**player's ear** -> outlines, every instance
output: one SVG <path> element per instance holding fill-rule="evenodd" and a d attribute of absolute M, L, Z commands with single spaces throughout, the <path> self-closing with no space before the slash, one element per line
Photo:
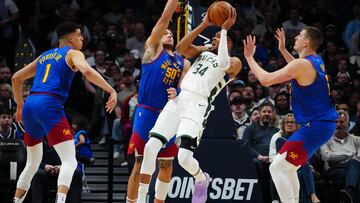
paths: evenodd
<path fill-rule="evenodd" d="M 310 46 L 310 40 L 309 39 L 305 39 L 304 44 L 305 47 Z"/>

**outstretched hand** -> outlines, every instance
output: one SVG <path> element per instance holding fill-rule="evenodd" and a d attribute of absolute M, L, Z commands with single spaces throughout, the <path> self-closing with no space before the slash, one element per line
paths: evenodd
<path fill-rule="evenodd" d="M 249 35 L 243 40 L 244 48 L 244 54 L 245 58 L 252 58 L 255 52 L 256 48 L 255 43 L 256 45 L 256 37 L 254 36 Z"/>
<path fill-rule="evenodd" d="M 279 44 L 278 47 L 280 51 L 286 49 L 285 38 L 286 40 L 285 35 L 285 33 L 283 28 L 278 28 L 276 31 L 276 32 L 275 36 L 278 41 Z"/>
<path fill-rule="evenodd" d="M 222 25 L 222 29 L 227 30 L 231 28 L 235 22 L 237 17 L 236 9 L 234 8 L 230 8 L 229 11 L 229 15 L 225 22 Z"/>
<path fill-rule="evenodd" d="M 107 102 L 105 107 L 107 112 L 111 113 L 115 107 L 117 103 L 117 95 L 116 91 L 113 91 L 110 95 Z"/>

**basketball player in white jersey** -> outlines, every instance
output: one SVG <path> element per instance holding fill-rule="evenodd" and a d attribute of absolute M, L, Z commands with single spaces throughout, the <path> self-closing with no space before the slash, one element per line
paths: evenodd
<path fill-rule="evenodd" d="M 145 199 L 151 178 L 151 176 L 155 170 L 156 160 L 157 155 L 160 150 L 175 134 L 180 141 L 178 156 L 179 164 L 195 178 L 195 190 L 192 198 L 192 202 L 201 203 L 205 203 L 207 196 L 207 190 L 210 180 L 209 175 L 201 170 L 198 162 L 193 156 L 194 151 L 198 146 L 206 119 L 213 108 L 211 104 L 215 97 L 227 83 L 237 75 L 241 69 L 242 65 L 240 60 L 235 57 L 229 57 L 229 53 L 233 46 L 233 40 L 227 35 L 227 31 L 234 23 L 236 19 L 236 13 L 235 9 L 229 9 L 229 18 L 223 23 L 221 32 L 219 32 L 212 38 L 212 47 L 209 49 L 203 46 L 196 46 L 192 44 L 195 38 L 207 27 L 211 25 L 208 19 L 207 15 L 202 23 L 180 41 L 176 47 L 179 53 L 188 58 L 197 58 L 183 79 L 180 85 L 181 91 L 179 95 L 173 100 L 169 100 L 157 120 L 155 125 L 150 132 L 150 138 L 145 147 L 142 167 L 140 173 L 140 183 L 138 192 L 138 203 L 145 203 Z"/>

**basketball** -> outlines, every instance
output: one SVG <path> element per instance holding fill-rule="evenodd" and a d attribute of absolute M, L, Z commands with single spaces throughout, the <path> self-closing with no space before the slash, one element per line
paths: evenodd
<path fill-rule="evenodd" d="M 216 1 L 218 2 L 214 2 L 208 9 L 209 21 L 212 23 L 217 26 L 221 26 L 226 20 L 229 16 L 229 9 L 233 8 L 230 3 L 229 3 L 225 1 Z"/>

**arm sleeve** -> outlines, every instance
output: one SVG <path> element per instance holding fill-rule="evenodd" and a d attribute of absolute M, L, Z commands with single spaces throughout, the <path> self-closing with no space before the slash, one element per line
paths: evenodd
<path fill-rule="evenodd" d="M 218 50 L 218 59 L 220 68 L 224 69 L 222 70 L 227 70 L 230 66 L 230 60 L 228 52 L 227 41 L 227 30 L 221 30 L 221 35 Z"/>

